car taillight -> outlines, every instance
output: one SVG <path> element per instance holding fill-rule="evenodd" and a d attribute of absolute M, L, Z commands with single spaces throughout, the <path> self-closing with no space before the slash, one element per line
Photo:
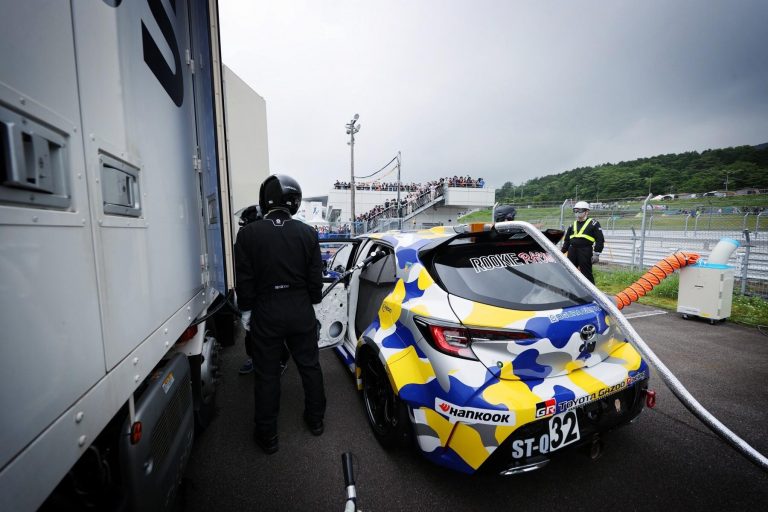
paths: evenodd
<path fill-rule="evenodd" d="M 533 339 L 534 337 L 531 333 L 524 331 L 503 331 L 480 329 L 471 328 L 470 331 L 470 337 L 473 342 L 494 341 L 501 341 L 520 340 Z"/>
<path fill-rule="evenodd" d="M 472 343 L 479 343 L 497 341 L 508 341 L 528 339 L 534 339 L 533 335 L 524 331 L 508 331 L 468 328 L 464 326 L 430 322 L 421 318 L 417 318 L 416 323 L 424 335 L 428 343 L 441 352 L 453 356 L 476 360 L 477 358 L 471 349 Z"/>
<path fill-rule="evenodd" d="M 462 328 L 451 327 L 436 325 L 429 325 L 429 331 L 436 348 L 441 351 L 450 355 L 471 359 L 477 359 L 469 347 L 471 342 L 467 330 Z"/>

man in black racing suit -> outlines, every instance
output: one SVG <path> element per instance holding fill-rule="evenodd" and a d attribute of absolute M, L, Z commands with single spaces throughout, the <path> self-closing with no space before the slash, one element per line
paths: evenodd
<path fill-rule="evenodd" d="M 236 289 L 240 310 L 251 313 L 250 324 L 253 341 L 252 345 L 255 381 L 255 442 L 268 454 L 278 451 L 277 421 L 280 397 L 280 359 L 283 343 L 287 344 L 301 377 L 305 396 L 304 420 L 312 434 L 321 435 L 324 429 L 323 420 L 326 404 L 317 340 L 317 322 L 312 304 L 320 303 L 322 290 L 322 262 L 317 232 L 311 227 L 292 218 L 301 203 L 301 189 L 296 181 L 285 175 L 270 175 L 261 186 L 259 202 L 264 218 L 246 225 L 238 234 L 235 246 L 236 268 Z"/>
<path fill-rule="evenodd" d="M 253 372 L 253 356 L 251 347 L 252 342 L 249 323 L 251 318 L 242 317 L 242 321 L 245 331 L 245 348 L 248 358 L 238 371 L 239 375 L 245 375 Z M 252 222 L 263 219 L 259 205 L 251 205 L 243 210 L 240 216 L 239 224 L 242 228 Z M 290 356 L 290 352 L 285 344 L 281 356 L 281 374 L 285 373 Z"/>

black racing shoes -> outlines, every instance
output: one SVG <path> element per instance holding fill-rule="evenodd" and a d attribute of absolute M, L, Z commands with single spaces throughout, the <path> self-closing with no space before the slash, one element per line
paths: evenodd
<path fill-rule="evenodd" d="M 310 432 L 315 436 L 319 436 L 323 434 L 324 430 L 324 424 L 322 419 L 311 419 L 304 415 L 304 420 Z"/>
<path fill-rule="evenodd" d="M 277 452 L 279 448 L 278 439 L 278 435 L 276 434 L 270 436 L 261 434 L 258 430 L 254 430 L 254 438 L 256 443 L 265 453 L 269 455 L 273 454 Z"/>

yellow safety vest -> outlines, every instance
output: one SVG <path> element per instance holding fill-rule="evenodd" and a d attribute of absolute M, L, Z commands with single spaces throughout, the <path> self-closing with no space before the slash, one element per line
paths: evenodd
<path fill-rule="evenodd" d="M 580 230 L 577 230 L 577 222 L 578 221 L 574 220 L 573 229 L 573 233 L 570 238 L 572 239 L 577 238 L 583 238 L 588 240 L 592 243 L 596 243 L 594 237 L 587 235 L 584 233 L 591 219 L 587 218 L 582 226 Z"/>

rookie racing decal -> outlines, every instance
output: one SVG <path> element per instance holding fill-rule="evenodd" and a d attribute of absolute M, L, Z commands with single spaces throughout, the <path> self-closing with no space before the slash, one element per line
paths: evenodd
<path fill-rule="evenodd" d="M 462 421 L 468 423 L 477 423 L 493 425 L 507 425 L 511 426 L 515 424 L 515 416 L 513 412 L 465 407 L 459 407 L 441 399 L 435 398 L 435 410 L 439 413 L 448 417 L 450 422 Z"/>
<path fill-rule="evenodd" d="M 555 258 L 546 252 L 538 251 L 529 251 L 525 252 L 496 254 L 494 255 L 468 258 L 476 273 L 497 269 L 506 268 L 522 265 L 537 263 L 550 263 L 555 262 Z"/>

